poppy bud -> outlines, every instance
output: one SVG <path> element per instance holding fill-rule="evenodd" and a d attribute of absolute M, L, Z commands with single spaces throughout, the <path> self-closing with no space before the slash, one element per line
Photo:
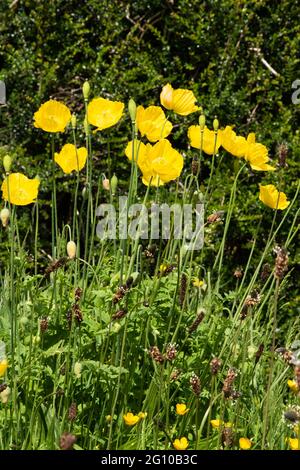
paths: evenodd
<path fill-rule="evenodd" d="M 82 195 L 83 199 L 87 199 L 88 195 L 87 187 L 85 185 L 82 190 Z"/>
<path fill-rule="evenodd" d="M 203 130 L 205 126 L 205 115 L 203 114 L 201 114 L 199 118 L 199 121 L 200 129 Z"/>
<path fill-rule="evenodd" d="M 71 119 L 71 121 L 72 129 L 76 129 L 76 124 L 77 122 L 76 115 L 77 114 L 73 113 Z"/>
<path fill-rule="evenodd" d="M 12 163 L 12 159 L 9 155 L 5 155 L 3 158 L 3 165 L 6 173 L 9 173 L 11 168 Z"/>
<path fill-rule="evenodd" d="M 76 245 L 74 241 L 69 241 L 67 244 L 67 253 L 69 258 L 71 259 L 75 259 L 76 255 L 76 249 L 77 249 Z"/>
<path fill-rule="evenodd" d="M 132 123 L 136 121 L 136 104 L 134 100 L 132 99 L 130 99 L 128 105 L 128 109 Z"/>
<path fill-rule="evenodd" d="M 102 181 L 102 183 L 103 189 L 109 191 L 110 189 L 110 184 L 109 179 L 105 178 Z"/>
<path fill-rule="evenodd" d="M 110 183 L 113 196 L 114 195 L 116 191 L 118 183 L 118 179 L 116 175 L 114 173 L 113 178 L 112 176 Z"/>
<path fill-rule="evenodd" d="M 10 213 L 9 209 L 5 208 L 3 208 L 0 213 L 0 217 L 2 224 L 3 227 L 5 227 L 9 224 L 8 223 L 10 217 Z"/>
<path fill-rule="evenodd" d="M 11 389 L 8 387 L 6 387 L 0 394 L 0 399 L 1 403 L 6 404 L 8 401 L 11 393 Z"/>
<path fill-rule="evenodd" d="M 87 101 L 90 93 L 90 86 L 88 81 L 85 81 L 82 88 L 83 95 L 85 100 Z"/>
<path fill-rule="evenodd" d="M 213 128 L 215 132 L 217 132 L 219 128 L 219 122 L 217 118 L 216 117 L 213 121 Z"/>

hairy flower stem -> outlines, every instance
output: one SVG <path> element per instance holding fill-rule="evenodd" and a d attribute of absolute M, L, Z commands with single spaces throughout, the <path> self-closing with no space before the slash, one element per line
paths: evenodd
<path fill-rule="evenodd" d="M 52 223 L 52 259 L 54 260 L 57 254 L 56 251 L 56 247 L 58 235 L 57 214 L 57 204 L 56 187 L 55 164 L 54 156 L 55 150 L 54 138 L 54 134 L 51 134 L 51 144 L 52 166 L 52 181 L 53 185 L 52 198 L 52 202 L 51 209 L 52 215 L 51 219 Z"/>
<path fill-rule="evenodd" d="M 262 449 L 265 449 L 266 444 L 268 444 L 267 440 L 267 436 L 272 423 L 269 423 L 270 402 L 273 377 L 274 372 L 275 354 L 276 337 L 277 321 L 277 314 L 279 293 L 280 279 L 276 278 L 276 282 L 274 296 L 273 318 L 272 337 L 272 344 L 268 382 L 266 396 L 266 400 L 264 409 L 263 426 Z"/>

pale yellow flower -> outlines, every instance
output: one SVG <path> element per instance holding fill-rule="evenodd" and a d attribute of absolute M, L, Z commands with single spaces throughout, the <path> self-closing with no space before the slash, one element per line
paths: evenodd
<path fill-rule="evenodd" d="M 13 204 L 22 206 L 27 205 L 33 203 L 36 199 L 38 194 L 38 190 L 40 183 L 39 179 L 36 178 L 32 179 L 27 178 L 26 176 L 20 173 L 12 173 L 6 177 L 2 184 L 1 188 L 3 193 L 3 198 Z"/>
<path fill-rule="evenodd" d="M 146 109 L 142 106 L 138 106 L 137 111 L 136 117 L 136 121 L 139 131 L 142 136 L 146 136 L 149 141 L 154 142 L 159 140 L 168 136 L 172 130 L 172 125 L 170 121 L 168 121 L 163 110 L 158 106 L 150 106 Z"/>
<path fill-rule="evenodd" d="M 62 148 L 60 152 L 54 154 L 54 159 L 57 164 L 61 167 L 64 173 L 68 174 L 74 171 L 80 171 L 85 165 L 87 158 L 87 148 L 83 147 L 77 149 L 73 144 L 65 144 Z"/>
<path fill-rule="evenodd" d="M 192 91 L 185 89 L 173 89 L 171 85 L 169 83 L 163 87 L 160 97 L 161 104 L 167 109 L 172 110 L 177 114 L 185 116 L 196 111 L 200 109 L 199 107 L 195 105 L 196 99 Z"/>
<path fill-rule="evenodd" d="M 115 125 L 120 119 L 122 115 L 124 108 L 124 103 L 116 101 L 112 101 L 107 99 L 101 98 L 94 98 L 88 105 L 87 114 L 88 122 L 96 127 L 96 131 L 105 129 Z"/>

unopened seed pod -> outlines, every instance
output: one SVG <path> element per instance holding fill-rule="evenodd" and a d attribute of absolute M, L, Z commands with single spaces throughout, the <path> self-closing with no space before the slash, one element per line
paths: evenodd
<path fill-rule="evenodd" d="M 215 132 L 217 132 L 219 128 L 219 122 L 217 118 L 216 117 L 213 121 L 213 128 Z"/>
<path fill-rule="evenodd" d="M 71 119 L 71 121 L 72 129 L 76 129 L 77 120 L 76 115 L 77 114 L 73 113 Z"/>
<path fill-rule="evenodd" d="M 118 179 L 116 175 L 114 174 L 111 179 L 110 183 L 113 196 L 114 195 L 115 195 L 118 183 Z"/>
<path fill-rule="evenodd" d="M 199 121 L 200 129 L 203 130 L 205 126 L 206 118 L 205 120 L 205 115 L 203 114 L 202 113 L 199 117 Z"/>
<path fill-rule="evenodd" d="M 102 181 L 102 185 L 104 190 L 109 191 L 110 189 L 110 183 L 109 179 L 105 178 Z"/>
<path fill-rule="evenodd" d="M 132 99 L 130 99 L 128 105 L 128 109 L 130 117 L 132 122 L 135 122 L 136 120 L 136 104 L 134 100 Z"/>
<path fill-rule="evenodd" d="M 76 255 L 76 249 L 77 251 L 76 243 L 73 241 L 69 241 L 67 244 L 67 253 L 69 258 L 71 259 L 75 259 Z"/>
<path fill-rule="evenodd" d="M 12 163 L 12 159 L 9 155 L 5 155 L 3 158 L 3 163 L 4 169 L 6 173 L 9 173 L 11 168 Z"/>
<path fill-rule="evenodd" d="M 82 88 L 83 96 L 85 100 L 88 100 L 90 92 L 90 86 L 88 81 L 85 81 Z"/>

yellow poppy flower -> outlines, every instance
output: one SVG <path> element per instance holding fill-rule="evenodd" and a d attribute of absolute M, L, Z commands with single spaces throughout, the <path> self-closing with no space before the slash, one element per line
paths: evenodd
<path fill-rule="evenodd" d="M 94 98 L 88 105 L 87 114 L 88 118 L 88 122 L 97 128 L 96 131 L 105 129 L 110 127 L 116 124 L 120 119 L 122 115 L 124 107 L 124 103 L 116 101 L 112 101 L 102 98 Z"/>
<path fill-rule="evenodd" d="M 172 130 L 172 125 L 170 121 L 168 121 L 163 110 L 158 106 L 150 106 L 146 109 L 142 106 L 138 106 L 137 111 L 136 117 L 136 121 L 139 131 L 142 136 L 146 136 L 149 141 L 154 142 L 159 140 L 168 136 Z"/>
<path fill-rule="evenodd" d="M 8 363 L 7 359 L 2 359 L 0 362 L 0 377 L 4 376 L 5 373 L 8 367 Z"/>
<path fill-rule="evenodd" d="M 134 160 L 137 162 L 138 166 L 140 162 L 144 162 L 145 165 L 148 158 L 149 151 L 152 149 L 152 145 L 148 143 L 146 145 L 142 142 L 138 140 L 135 140 L 134 143 L 135 143 L 134 152 Z M 125 154 L 130 161 L 132 160 L 133 146 L 133 141 L 130 141 L 127 145 L 125 150 Z"/>
<path fill-rule="evenodd" d="M 13 204 L 22 206 L 27 205 L 33 203 L 36 199 L 38 194 L 38 190 L 40 182 L 38 179 L 28 179 L 25 175 L 18 173 L 12 173 L 7 177 L 6 177 L 2 184 L 1 189 L 3 193 L 3 198 Z"/>
<path fill-rule="evenodd" d="M 134 413 L 128 412 L 127 414 L 123 416 L 124 421 L 126 425 L 131 426 L 132 426 L 138 423 L 140 419 L 141 418 L 137 415 L 132 414 Z"/>
<path fill-rule="evenodd" d="M 239 158 L 244 157 L 245 154 L 247 149 L 248 143 L 246 139 L 244 137 L 236 135 L 231 126 L 226 126 L 226 127 L 222 132 L 221 137 L 222 135 L 222 145 L 225 150 L 235 156 Z"/>
<path fill-rule="evenodd" d="M 72 144 L 65 144 L 59 153 L 55 153 L 54 158 L 55 162 L 61 167 L 64 173 L 68 174 L 75 170 L 76 171 L 80 171 L 85 165 L 87 157 L 87 151 L 85 147 L 77 148 Z"/>
<path fill-rule="evenodd" d="M 137 163 L 143 175 L 142 181 L 143 180 L 144 185 L 159 186 L 175 179 L 180 176 L 183 166 L 183 157 L 178 151 L 173 148 L 170 142 L 166 139 L 162 139 L 154 145 L 148 144 L 146 145 L 139 141 L 135 141 L 136 148 L 133 157 L 137 159 Z M 132 155 L 132 148 L 133 144 L 131 140 L 128 144 L 125 150 L 126 155 L 131 161 Z"/>
<path fill-rule="evenodd" d="M 170 84 L 164 86 L 160 95 L 160 101 L 162 105 L 167 109 L 172 110 L 177 114 L 186 116 L 200 109 L 200 108 L 195 105 L 196 99 L 192 91 L 184 89 L 178 89 L 174 90 Z"/>
<path fill-rule="evenodd" d="M 268 164 L 267 163 L 269 160 L 267 147 L 260 143 L 256 143 L 255 138 L 255 133 L 250 133 L 247 138 L 247 146 L 246 151 L 244 157 L 249 162 L 252 169 L 258 171 L 275 171 L 275 168 Z"/>
<path fill-rule="evenodd" d="M 300 443 L 298 438 L 289 438 L 289 445 L 291 450 L 300 450 L 300 445 L 299 445 Z"/>
<path fill-rule="evenodd" d="M 144 160 L 139 160 L 138 163 L 143 175 L 143 184 L 148 185 L 157 186 L 173 180 L 180 176 L 183 166 L 183 158 L 181 154 L 171 146 L 171 144 L 167 139 L 163 139 L 158 142 L 149 150 L 148 157 Z"/>
<path fill-rule="evenodd" d="M 50 133 L 63 132 L 71 119 L 71 114 L 69 108 L 61 102 L 54 100 L 50 100 L 41 105 L 38 111 L 34 115 L 34 126 L 43 130 Z"/>
<path fill-rule="evenodd" d="M 292 392 L 297 393 L 299 390 L 297 382 L 294 380 L 288 380 L 287 382 L 288 386 L 291 390 Z"/>
<path fill-rule="evenodd" d="M 176 404 L 176 414 L 180 415 L 182 416 L 186 414 L 189 410 L 186 406 L 185 404 Z"/>
<path fill-rule="evenodd" d="M 278 192 L 278 191 L 274 185 L 270 184 L 271 185 L 265 185 L 267 186 L 260 185 L 260 191 L 259 198 L 264 204 L 273 209 L 277 209 L 282 210 L 286 209 L 290 203 L 291 202 L 287 201 L 287 197 L 285 193 L 283 192 Z"/>
<path fill-rule="evenodd" d="M 217 133 L 217 139 L 214 130 L 209 130 L 205 125 L 203 132 L 202 149 L 205 153 L 212 156 L 214 152 L 217 153 L 222 143 L 222 132 L 220 129 Z M 189 127 L 188 132 L 188 137 L 190 141 L 190 145 L 195 148 L 200 149 L 201 147 L 201 133 L 200 126 L 193 125 Z"/>
<path fill-rule="evenodd" d="M 185 437 L 183 437 L 179 439 L 178 438 L 173 441 L 173 447 L 177 450 L 186 450 L 189 444 L 187 438 Z"/>
<path fill-rule="evenodd" d="M 240 438 L 239 441 L 239 446 L 241 450 L 249 450 L 251 448 L 252 444 L 251 440 L 247 438 Z"/>

